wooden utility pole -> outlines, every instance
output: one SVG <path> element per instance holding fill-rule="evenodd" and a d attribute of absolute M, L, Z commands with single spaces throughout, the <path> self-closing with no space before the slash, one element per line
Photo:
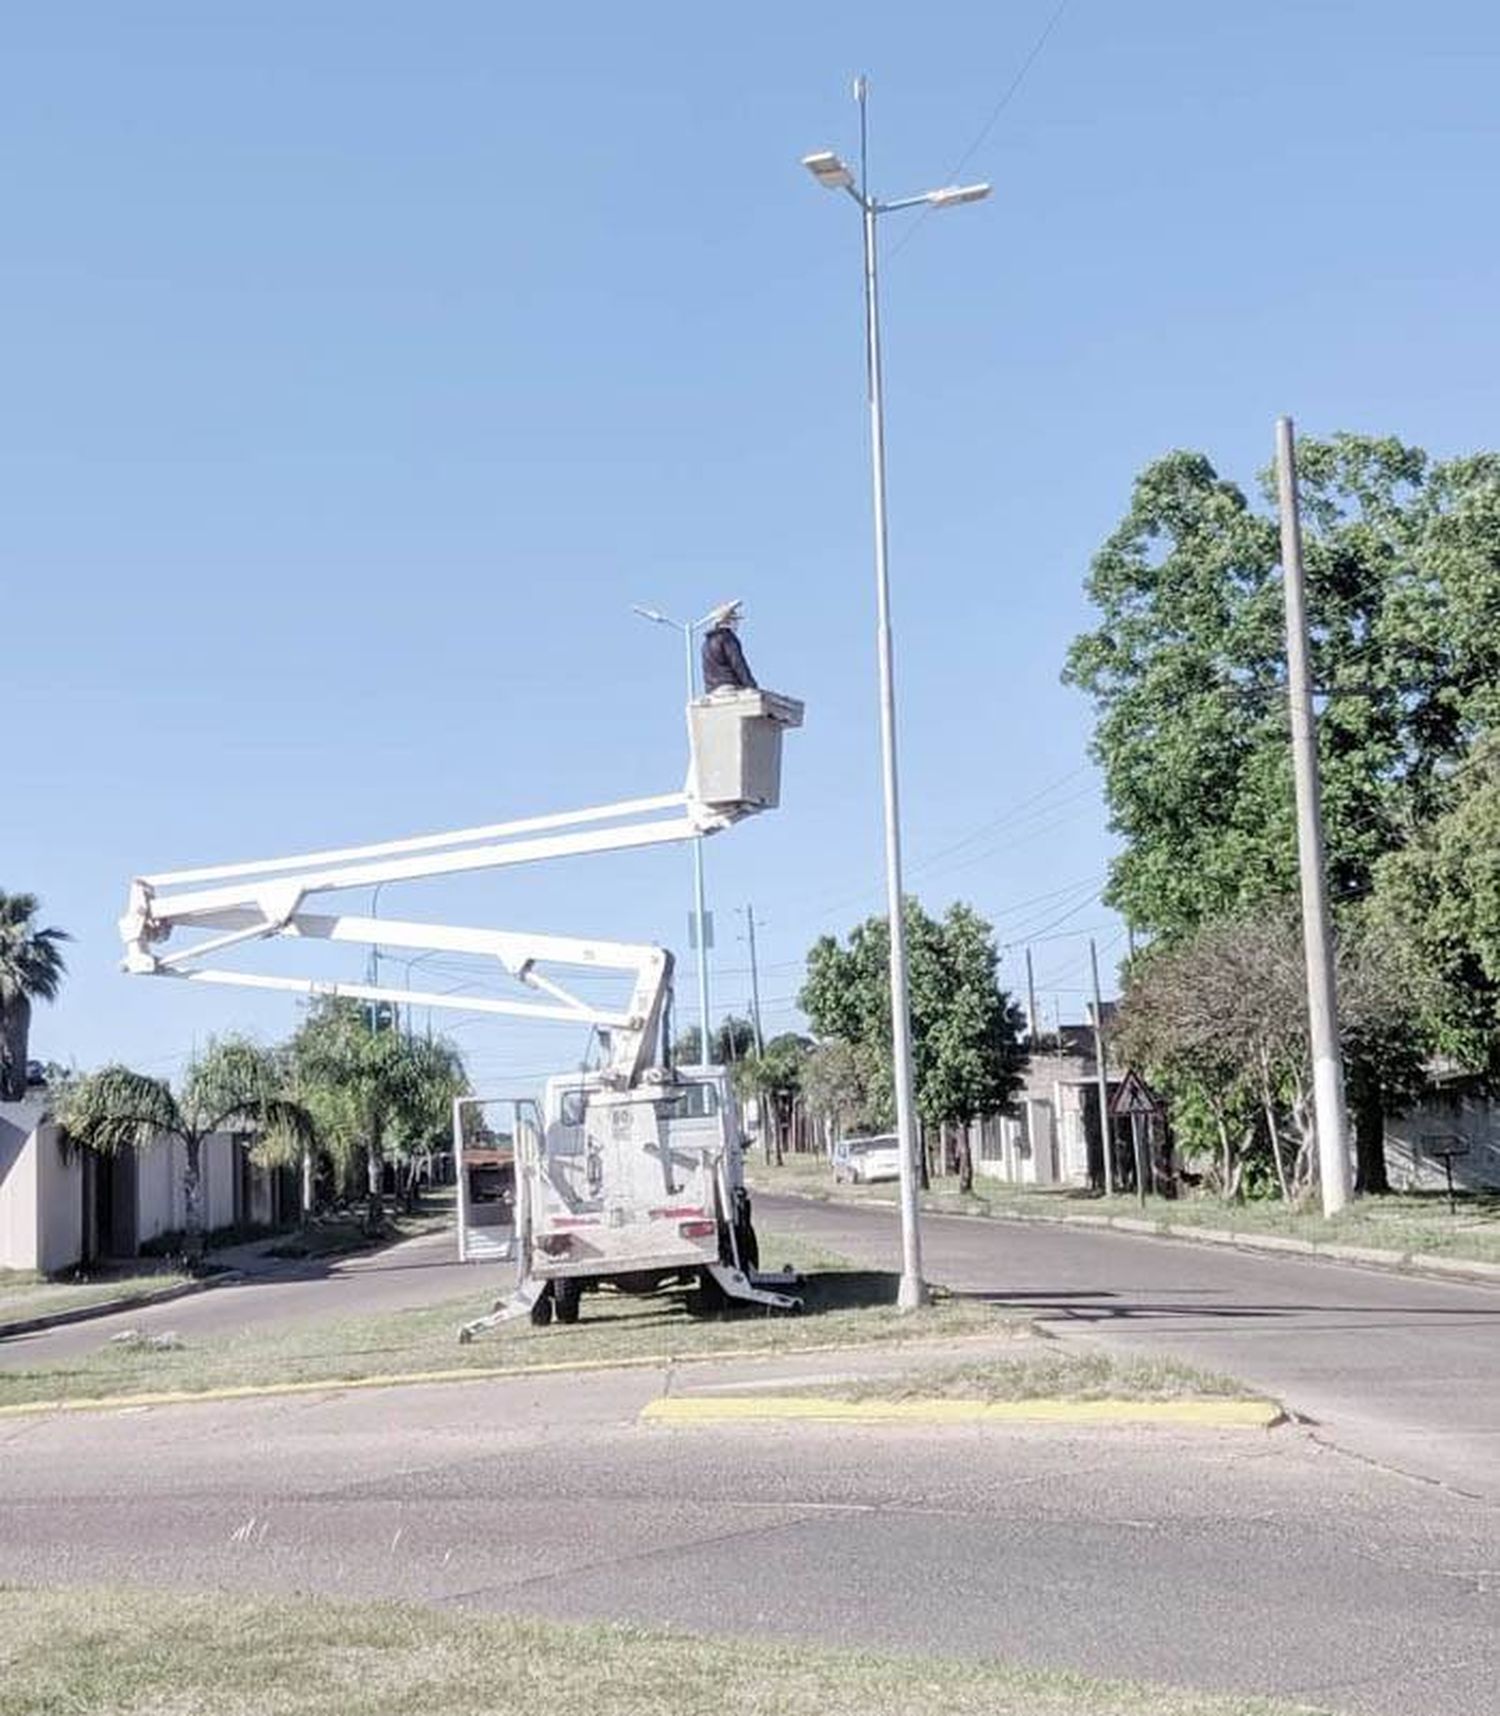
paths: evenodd
<path fill-rule="evenodd" d="M 1105 1196 L 1113 1195 L 1114 1187 L 1113 1160 L 1113 1145 L 1108 1090 L 1107 1049 L 1103 1025 L 1096 943 L 1092 937 L 1089 942 L 1093 989 L 1097 1087 L 1103 1161 Z"/>
<path fill-rule="evenodd" d="M 1317 1140 L 1323 1212 L 1329 1218 L 1345 1208 L 1352 1196 L 1343 1066 L 1340 1048 L 1316 732 L 1309 663 L 1309 644 L 1292 419 L 1284 416 L 1277 422 L 1277 458 L 1283 574 L 1286 612 L 1288 693 L 1295 786 L 1299 863 Z"/>

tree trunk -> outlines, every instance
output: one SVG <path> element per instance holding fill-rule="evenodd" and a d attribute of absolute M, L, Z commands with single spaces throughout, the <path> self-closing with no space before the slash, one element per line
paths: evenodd
<path fill-rule="evenodd" d="M 1286 1172 L 1278 1120 L 1268 1065 L 1263 1055 L 1261 1085 L 1262 1103 L 1273 1155 L 1274 1166 L 1278 1184 L 1283 1201 L 1289 1203 L 1293 1200 Z"/>
<path fill-rule="evenodd" d="M 927 1127 L 919 1119 L 916 1123 L 916 1149 L 920 1189 L 925 1192 L 931 1190 L 931 1177 L 929 1161 Z"/>
<path fill-rule="evenodd" d="M 384 1159 L 378 1144 L 372 1140 L 367 1147 L 367 1199 L 364 1226 L 366 1234 L 373 1236 L 379 1234 L 384 1224 L 383 1186 L 384 1172 Z"/>
<path fill-rule="evenodd" d="M 29 1050 L 29 1030 L 31 1015 L 31 1005 L 28 997 L 22 994 L 0 1011 L 0 1101 L 21 1101 L 26 1095 L 26 1066 Z"/>
<path fill-rule="evenodd" d="M 1355 1195 L 1384 1195 L 1390 1190 L 1386 1167 L 1383 1092 L 1378 1075 L 1356 1064 L 1350 1068 L 1349 1092 L 1353 1109 L 1356 1151 Z"/>
<path fill-rule="evenodd" d="M 959 1191 L 965 1194 L 972 1193 L 974 1174 L 971 1129 L 971 1123 L 965 1123 L 958 1129 L 958 1159 Z"/>
<path fill-rule="evenodd" d="M 184 1252 L 191 1259 L 201 1258 L 204 1250 L 201 1204 L 201 1141 L 196 1135 L 185 1138 L 185 1161 L 183 1177 L 184 1212 Z"/>

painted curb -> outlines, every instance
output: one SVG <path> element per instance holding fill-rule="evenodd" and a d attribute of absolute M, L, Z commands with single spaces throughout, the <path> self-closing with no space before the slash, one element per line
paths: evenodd
<path fill-rule="evenodd" d="M 245 1271 L 232 1270 L 216 1276 L 185 1282 L 157 1293 L 142 1292 L 30 1318 L 0 1323 L 0 1341 L 133 1310 L 149 1308 L 245 1279 Z"/>
<path fill-rule="evenodd" d="M 717 1396 L 665 1396 L 648 1403 L 639 1415 L 642 1422 L 676 1424 L 769 1421 L 948 1424 L 1037 1422 L 1076 1425 L 1166 1424 L 1191 1427 L 1270 1429 L 1285 1417 L 1280 1407 L 1266 1400 L 1084 1400 L 1044 1399 L 997 1402 L 942 1398 L 850 1401 L 809 1396 Z"/>
<path fill-rule="evenodd" d="M 886 1351 L 907 1344 L 931 1344 L 931 1337 L 913 1337 L 911 1341 L 891 1340 L 864 1344 L 833 1343 L 784 1348 L 736 1348 L 589 1360 L 565 1360 L 549 1363 L 487 1367 L 457 1367 L 421 1372 L 382 1374 L 353 1378 L 328 1378 L 225 1386 L 201 1390 L 173 1390 L 91 1397 L 57 1398 L 0 1404 L 0 1420 L 56 1413 L 75 1413 L 214 1403 L 315 1394 L 331 1394 L 385 1388 L 518 1379 L 576 1373 L 662 1369 L 695 1364 L 783 1359 L 790 1356 L 860 1353 L 873 1346 Z M 944 1345 L 966 1341 L 994 1341 L 993 1332 L 981 1331 L 969 1335 L 940 1337 Z M 0 1388 L 6 1374 L 0 1371 Z"/>
<path fill-rule="evenodd" d="M 1288 1254 L 1310 1260 L 1381 1269 L 1387 1272 L 1479 1286 L 1500 1286 L 1500 1264 L 1448 1257 L 1438 1254 L 1333 1243 L 1324 1244 L 1289 1236 L 1258 1234 L 1104 1214 L 1027 1212 L 994 1209 L 958 1210 L 924 1199 L 918 1205 L 924 1214 L 984 1222 L 1072 1226 L 1192 1244 L 1217 1245 L 1265 1255 Z M 892 1199 L 857 1199 L 819 1192 L 809 1193 L 761 1185 L 765 1194 L 853 1209 L 894 1209 Z"/>

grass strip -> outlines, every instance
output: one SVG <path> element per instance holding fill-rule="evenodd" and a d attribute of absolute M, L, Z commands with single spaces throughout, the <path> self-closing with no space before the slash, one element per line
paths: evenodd
<path fill-rule="evenodd" d="M 211 1710 L 218 1716 L 372 1716 L 499 1716 L 499 1712 L 574 1709 L 600 1716 L 1045 1716 L 1289 1716 L 1292 1707 L 1252 1697 L 1219 1696 L 986 1662 L 968 1663 L 739 1639 L 701 1638 L 619 1626 L 585 1626 L 437 1612 L 410 1605 L 346 1603 L 302 1596 L 284 1599 L 122 1589 L 0 1589 L 0 1716 L 150 1716 Z"/>
<path fill-rule="evenodd" d="M 1406 1193 L 1361 1196 L 1334 1218 L 1326 1218 L 1315 1208 L 1295 1208 L 1272 1198 L 1228 1204 L 1216 1197 L 1189 1194 L 1176 1199 L 1148 1198 L 1144 1211 L 1133 1196 L 1104 1197 L 1082 1189 L 1032 1190 L 979 1177 L 972 1193 L 960 1193 L 956 1177 L 935 1178 L 930 1192 L 923 1194 L 923 1206 L 932 1212 L 996 1217 L 1122 1217 L 1185 1229 L 1199 1228 L 1238 1235 L 1294 1238 L 1318 1245 L 1352 1245 L 1392 1254 L 1392 1262 L 1407 1255 L 1500 1264 L 1500 1193 L 1461 1196 L 1456 1214 L 1450 1214 L 1444 1194 Z M 887 1204 L 897 1196 L 893 1182 L 864 1187 L 834 1184 L 827 1161 L 810 1155 L 789 1158 L 781 1168 L 757 1162 L 746 1168 L 755 1191 Z"/>
<path fill-rule="evenodd" d="M 772 1355 L 825 1347 L 935 1340 L 1025 1330 L 1026 1322 L 978 1301 L 941 1297 L 918 1313 L 902 1314 L 895 1307 L 897 1275 L 857 1269 L 837 1257 L 779 1240 L 768 1243 L 767 1254 L 805 1271 L 805 1315 L 791 1318 L 740 1311 L 712 1321 L 688 1316 L 682 1295 L 642 1299 L 607 1293 L 586 1296 L 578 1325 L 535 1328 L 523 1318 L 461 1347 L 456 1340 L 458 1326 L 487 1311 L 495 1286 L 474 1295 L 384 1315 L 257 1326 L 238 1334 L 195 1337 L 163 1350 L 106 1341 L 85 1355 L 0 1372 L 0 1406 L 124 1396 L 177 1394 L 289 1384 L 334 1383 L 429 1373 L 672 1360 L 681 1357 Z M 251 1282 L 235 1290 L 253 1296 Z"/>

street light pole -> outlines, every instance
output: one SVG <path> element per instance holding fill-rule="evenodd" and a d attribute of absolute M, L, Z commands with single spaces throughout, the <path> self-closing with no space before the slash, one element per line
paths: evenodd
<path fill-rule="evenodd" d="M 881 202 L 869 192 L 868 163 L 867 81 L 862 75 L 853 84 L 860 120 L 860 172 L 857 186 L 845 164 L 830 151 L 805 157 L 803 163 L 825 188 L 844 190 L 859 204 L 862 213 L 865 324 L 873 505 L 887 905 L 890 940 L 889 980 L 892 1008 L 892 1052 L 900 1168 L 902 1263 L 897 1308 L 911 1311 L 926 1302 L 928 1292 L 923 1278 L 918 1205 L 917 1131 L 914 1094 L 906 937 L 904 920 L 892 630 L 890 611 L 884 421 L 877 263 L 877 218 L 883 214 L 917 206 L 940 207 L 979 200 L 989 193 L 988 185 L 952 186 L 889 202 Z"/>
<path fill-rule="evenodd" d="M 691 841 L 694 887 L 694 906 L 693 921 L 696 927 L 700 1062 L 707 1064 L 711 1057 L 709 1018 L 709 990 L 705 875 L 703 853 L 703 837 L 698 835 Z M 651 608 L 636 605 L 632 610 L 642 618 L 677 629 L 683 635 L 687 700 L 690 704 L 696 696 L 697 683 L 693 639 L 706 620 L 680 621 Z"/>

